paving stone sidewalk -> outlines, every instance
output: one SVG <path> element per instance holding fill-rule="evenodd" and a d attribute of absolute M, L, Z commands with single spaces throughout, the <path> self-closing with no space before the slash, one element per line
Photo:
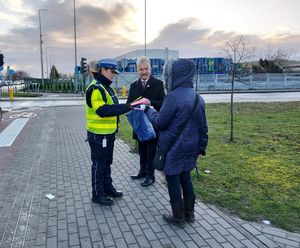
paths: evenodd
<path fill-rule="evenodd" d="M 170 209 L 168 194 L 161 174 L 156 173 L 157 183 L 147 188 L 140 187 L 140 182 L 131 180 L 130 176 L 138 171 L 138 156 L 129 152 L 129 147 L 120 140 L 116 141 L 114 157 L 112 168 L 114 183 L 116 187 L 124 192 L 124 197 L 116 202 L 113 206 L 101 206 L 90 201 L 91 196 L 90 175 L 90 152 L 88 144 L 84 142 L 86 135 L 85 126 L 84 107 L 69 107 L 46 108 L 41 110 L 37 117 L 30 119 L 26 128 L 16 142 L 17 146 L 13 150 L 13 155 L 4 169 L 0 174 L 0 247 L 124 247 L 214 247 L 300 247 L 300 235 L 264 225 L 248 222 L 228 216 L 216 208 L 198 201 L 196 207 L 196 222 L 188 225 L 183 229 L 173 227 L 164 222 L 161 214 Z M 56 198 L 49 200 L 44 196 L 49 193 L 53 194 Z M 0 155 L 4 153 L 6 148 L 0 148 Z"/>

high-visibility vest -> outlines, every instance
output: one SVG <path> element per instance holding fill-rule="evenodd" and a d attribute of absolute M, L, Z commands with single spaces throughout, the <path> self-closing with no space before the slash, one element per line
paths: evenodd
<path fill-rule="evenodd" d="M 107 117 L 101 117 L 95 112 L 98 108 L 105 104 L 109 104 L 110 105 L 114 104 L 113 100 L 109 93 L 105 88 L 105 87 L 100 84 L 95 84 L 98 82 L 94 79 L 87 88 L 86 92 L 92 89 L 92 93 L 85 96 L 92 99 L 86 99 L 86 122 L 87 130 L 93 133 L 98 134 L 111 134 L 117 131 L 117 116 Z"/>

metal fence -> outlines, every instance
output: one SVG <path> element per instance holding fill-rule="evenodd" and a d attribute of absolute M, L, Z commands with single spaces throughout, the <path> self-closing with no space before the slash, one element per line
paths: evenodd
<path fill-rule="evenodd" d="M 300 89 L 300 74 L 268 74 L 264 73 L 264 74 L 237 75 L 234 88 L 238 90 L 261 90 L 284 89 Z M 199 90 L 227 90 L 231 89 L 231 75 L 217 74 L 207 74 L 203 75 L 199 74 L 195 82 L 195 88 Z"/>
<path fill-rule="evenodd" d="M 235 81 L 234 88 L 236 90 L 262 90 L 299 89 L 300 91 L 300 73 L 290 73 L 280 74 L 282 73 L 272 74 L 262 73 L 260 74 L 238 75 Z M 198 91 L 226 91 L 231 89 L 231 75 L 225 74 L 198 74 L 194 79 L 194 88 Z M 121 92 L 124 85 L 127 91 L 129 90 L 130 84 L 137 80 L 138 78 L 137 72 L 124 72 L 126 73 L 121 73 L 114 78 L 112 85 L 118 92 Z M 45 89 L 41 89 L 50 92 L 52 89 L 56 92 L 75 92 L 75 87 L 72 81 L 65 82 L 61 81 L 53 84 L 45 83 Z M 32 91 L 39 91 L 41 87 L 29 87 L 32 86 L 38 85 L 42 82 L 28 80 L 25 84 L 25 89 Z M 92 77 L 90 74 L 86 79 L 86 84 L 84 85 L 79 81 L 77 87 L 79 92 L 84 91 L 84 88 L 92 81 Z M 6 80 L 5 81 L 0 82 L 0 92 L 6 92 L 7 86 Z M 162 73 L 154 76 L 162 80 L 163 80 Z M 22 89 L 18 87 L 18 91 Z"/>
<path fill-rule="evenodd" d="M 300 89 L 300 74 L 282 74 L 280 73 L 274 74 L 264 73 L 260 74 L 238 75 L 235 81 L 235 90 L 255 90 L 290 89 Z M 231 90 L 231 75 L 225 74 L 198 74 L 194 79 L 194 89 L 204 91 L 217 90 Z M 117 89 L 121 89 L 123 85 L 128 90 L 131 83 L 135 81 L 138 77 L 136 72 L 134 73 L 120 73 L 114 80 L 112 86 Z M 163 76 L 161 75 L 155 75 L 156 78 L 163 80 Z"/>

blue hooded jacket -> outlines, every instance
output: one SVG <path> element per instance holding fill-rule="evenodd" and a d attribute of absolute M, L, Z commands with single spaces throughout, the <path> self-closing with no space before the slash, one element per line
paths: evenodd
<path fill-rule="evenodd" d="M 159 132 L 158 144 L 165 151 L 174 137 L 175 137 L 177 132 L 189 116 L 191 112 L 196 98 L 196 94 L 193 88 L 193 80 L 195 73 L 195 65 L 193 61 L 186 59 L 177 59 L 179 60 L 168 61 L 164 68 L 164 77 L 168 93 L 164 99 L 162 106 L 159 112 L 152 108 L 148 109 L 147 116 L 153 125 Z M 170 150 L 167 155 L 164 173 L 167 175 L 174 175 L 179 174 L 183 171 L 189 171 L 195 168 L 198 155 L 206 150 L 208 139 L 208 130 L 205 112 L 205 104 L 203 98 L 200 96 L 199 102 L 194 114 L 179 138 Z"/>

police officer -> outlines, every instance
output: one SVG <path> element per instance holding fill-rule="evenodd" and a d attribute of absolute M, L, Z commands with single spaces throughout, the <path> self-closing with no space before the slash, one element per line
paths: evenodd
<path fill-rule="evenodd" d="M 118 130 L 118 116 L 127 112 L 132 108 L 127 104 L 119 104 L 115 91 L 111 88 L 111 84 L 115 75 L 118 74 L 117 67 L 117 61 L 113 59 L 103 59 L 98 61 L 95 71 L 93 73 L 94 79 L 89 85 L 86 90 L 86 112 L 87 134 L 89 145 L 91 149 L 91 155 L 92 165 L 91 169 L 92 179 L 92 202 L 104 205 L 112 205 L 114 201 L 111 197 L 115 198 L 119 198 L 123 196 L 122 192 L 116 190 L 112 183 L 111 170 L 111 166 L 113 159 L 113 154 L 115 135 Z"/>

